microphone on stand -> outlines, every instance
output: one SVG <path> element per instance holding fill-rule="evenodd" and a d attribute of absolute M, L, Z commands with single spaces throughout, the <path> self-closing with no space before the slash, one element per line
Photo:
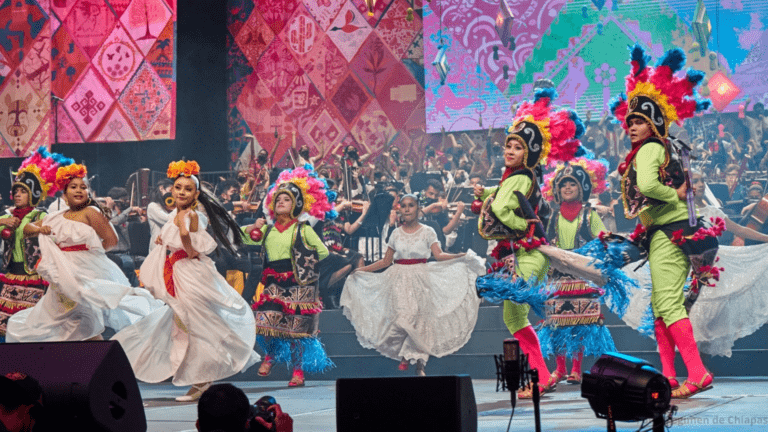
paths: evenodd
<path fill-rule="evenodd" d="M 505 383 L 508 390 L 514 393 L 520 388 L 520 373 L 521 369 L 520 364 L 520 350 L 519 341 L 514 338 L 509 338 L 504 340 L 503 345 L 503 366 Z"/>

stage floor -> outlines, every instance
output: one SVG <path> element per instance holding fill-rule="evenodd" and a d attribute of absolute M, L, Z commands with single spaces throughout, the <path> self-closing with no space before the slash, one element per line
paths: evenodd
<path fill-rule="evenodd" d="M 679 407 L 672 430 L 677 431 L 768 430 L 768 377 L 716 378 L 714 388 L 690 399 L 672 402 Z M 269 381 L 247 382 L 232 382 L 244 390 L 252 403 L 264 395 L 272 395 L 294 419 L 294 432 L 335 431 L 335 381 L 308 381 L 306 387 L 295 389 L 287 388 L 284 382 Z M 555 393 L 544 395 L 541 406 L 542 431 L 606 431 L 605 422 L 595 417 L 586 400 L 580 397 L 580 386 L 562 383 Z M 157 384 L 140 384 L 150 432 L 195 431 L 196 403 L 177 403 L 172 399 L 186 392 L 186 388 L 177 388 L 169 383 Z M 495 393 L 495 380 L 472 380 L 478 408 L 478 430 L 485 432 L 505 432 L 511 411 L 508 393 Z M 531 401 L 519 401 L 510 430 L 534 430 L 533 409 Z M 639 428 L 640 423 L 619 422 L 616 429 L 633 432 Z"/>

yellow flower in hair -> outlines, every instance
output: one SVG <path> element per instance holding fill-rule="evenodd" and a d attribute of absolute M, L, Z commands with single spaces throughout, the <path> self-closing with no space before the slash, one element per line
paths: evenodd
<path fill-rule="evenodd" d="M 72 164 L 67 166 L 58 168 L 56 175 L 56 186 L 61 190 L 65 189 L 71 180 L 75 178 L 84 178 L 87 174 L 87 170 L 85 166 L 80 164 Z"/>
<path fill-rule="evenodd" d="M 200 167 L 196 161 L 185 161 L 181 160 L 179 161 L 171 162 L 168 167 L 167 173 L 167 177 L 174 179 L 180 176 L 190 177 L 193 175 L 198 175 L 200 171 Z"/>

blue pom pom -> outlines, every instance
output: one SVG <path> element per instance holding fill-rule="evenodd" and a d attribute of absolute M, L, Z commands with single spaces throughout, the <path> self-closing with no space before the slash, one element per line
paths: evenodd
<path fill-rule="evenodd" d="M 327 190 L 326 192 L 326 196 L 327 196 L 329 202 L 334 203 L 337 198 L 337 194 L 336 192 L 331 190 Z"/>
<path fill-rule="evenodd" d="M 657 62 L 657 67 L 663 66 L 667 66 L 671 69 L 672 73 L 674 73 L 682 69 L 683 65 L 685 64 L 686 58 L 685 54 L 682 49 L 678 48 L 674 48 L 666 52 L 664 56 Z"/>
<path fill-rule="evenodd" d="M 689 69 L 686 74 L 686 76 L 687 80 L 693 84 L 694 86 L 699 84 L 704 78 L 705 76 L 704 72 L 697 70 L 693 69 Z"/>
<path fill-rule="evenodd" d="M 586 129 L 584 124 L 578 115 L 575 111 L 568 109 L 570 119 L 574 122 L 576 126 L 576 131 L 574 137 L 577 139 L 584 135 Z"/>
<path fill-rule="evenodd" d="M 711 105 L 711 100 L 707 99 L 702 99 L 704 100 L 697 100 L 696 111 L 698 112 L 707 110 Z"/>
<path fill-rule="evenodd" d="M 637 74 L 641 73 L 647 66 L 651 59 L 651 57 L 645 54 L 645 50 L 643 48 L 639 43 L 635 43 L 635 45 L 629 47 L 631 51 L 631 61 L 638 62 L 639 68 Z"/>
<path fill-rule="evenodd" d="M 334 209 L 331 210 L 325 213 L 325 220 L 332 220 L 338 217 L 338 212 Z"/>
<path fill-rule="evenodd" d="M 549 98 L 551 102 L 556 99 L 558 95 L 557 91 L 553 88 L 540 88 L 535 91 L 534 100 L 536 102 L 543 98 Z"/>

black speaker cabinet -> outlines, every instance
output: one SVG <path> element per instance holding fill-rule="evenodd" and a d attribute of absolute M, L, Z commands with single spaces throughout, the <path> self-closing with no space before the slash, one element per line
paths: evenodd
<path fill-rule="evenodd" d="M 477 432 L 477 409 L 471 379 L 467 374 L 456 376 L 435 376 L 423 377 L 338 379 L 336 383 L 337 432 L 375 432 L 379 431 L 396 432 L 412 431 Z"/>
<path fill-rule="evenodd" d="M 4 374 L 15 371 L 21 371 L 37 379 L 43 389 L 46 414 L 42 425 L 44 431 L 67 430 L 117 432 L 128 431 L 147 431 L 147 426 L 143 404 L 136 379 L 125 353 L 117 341 L 94 341 L 88 342 L 27 343 L 0 344 L 0 373 Z"/>

